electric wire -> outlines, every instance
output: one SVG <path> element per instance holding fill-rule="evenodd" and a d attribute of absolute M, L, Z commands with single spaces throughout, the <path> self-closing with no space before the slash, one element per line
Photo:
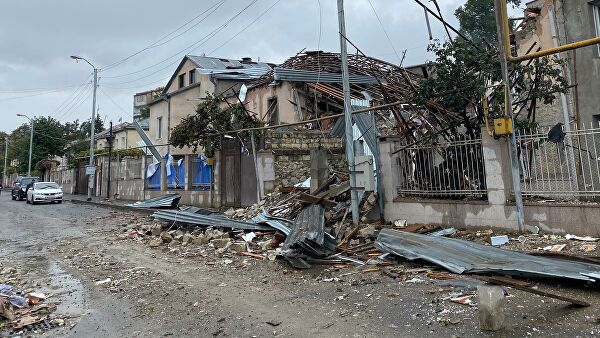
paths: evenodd
<path fill-rule="evenodd" d="M 62 120 L 67 113 L 74 105 L 78 105 L 82 97 L 85 93 L 89 91 L 89 89 L 93 87 L 92 83 L 91 82 L 82 88 L 82 89 L 77 95 L 73 96 L 73 98 L 65 105 L 59 109 L 54 112 L 56 118 L 60 120 Z"/>
<path fill-rule="evenodd" d="M 116 67 L 121 64 L 138 55 L 150 49 L 162 46 L 186 33 L 192 29 L 196 27 L 205 20 L 212 14 L 220 7 L 224 4 L 226 0 L 221 0 L 211 6 L 207 9 L 186 22 L 180 26 L 176 29 L 165 35 L 149 45 L 137 51 L 122 59 L 101 68 L 105 71 L 112 68 Z M 185 30 L 174 36 L 164 41 L 163 40 L 181 29 L 197 19 L 209 11 L 211 11 L 206 16 Z"/>
<path fill-rule="evenodd" d="M 251 22 L 239 31 L 236 33 L 230 38 L 214 49 L 209 52 L 208 55 L 211 55 L 218 50 L 240 35 L 242 33 L 259 20 L 265 15 L 282 0 L 276 0 L 273 4 L 264 11 L 257 17 Z"/>
<path fill-rule="evenodd" d="M 186 54 L 196 49 L 201 46 L 225 28 L 233 21 L 259 0 L 252 0 L 250 3 L 218 27 L 209 33 L 205 35 L 199 40 L 168 57 L 154 64 L 134 72 L 112 76 L 104 76 L 104 78 L 114 78 L 123 77 L 140 73 L 170 60 L 176 58 L 175 60 L 166 66 L 159 69 L 158 70 L 133 80 L 108 84 L 122 84 L 135 82 L 153 75 L 163 70 L 180 61 L 181 53 L 187 52 Z"/>
<path fill-rule="evenodd" d="M 57 106 L 52 112 L 56 113 L 56 112 L 60 111 L 63 107 L 65 105 L 77 94 L 79 90 L 83 90 L 81 89 L 86 86 L 91 84 L 91 81 L 89 80 L 92 75 L 89 75 L 79 87 L 68 97 Z"/>
<path fill-rule="evenodd" d="M 381 28 L 389 43 L 400 63 L 401 66 L 403 59 L 404 58 L 400 58 L 400 56 L 398 52 L 393 44 L 391 39 L 381 20 L 381 19 L 371 1 L 372 0 L 367 0 L 372 10 L 378 21 Z"/>

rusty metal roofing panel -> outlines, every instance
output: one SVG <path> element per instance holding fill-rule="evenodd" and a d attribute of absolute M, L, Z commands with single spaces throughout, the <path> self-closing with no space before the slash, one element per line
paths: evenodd
<path fill-rule="evenodd" d="M 291 232 L 287 237 L 283 245 L 282 250 L 287 255 L 294 255 L 294 248 L 300 248 L 305 252 L 312 256 L 323 257 L 329 255 L 335 250 L 336 244 L 335 238 L 324 231 L 324 207 L 319 204 L 315 204 L 302 210 L 295 220 Z"/>
<path fill-rule="evenodd" d="M 519 276 L 536 277 L 554 277 L 588 281 L 597 281 L 600 271 L 600 265 L 535 256 L 508 250 L 492 247 L 457 239 L 424 235 L 388 229 L 382 229 L 374 245 L 385 251 L 410 260 L 422 259 L 441 266 L 452 272 L 460 274 L 465 273 L 495 273 Z"/>

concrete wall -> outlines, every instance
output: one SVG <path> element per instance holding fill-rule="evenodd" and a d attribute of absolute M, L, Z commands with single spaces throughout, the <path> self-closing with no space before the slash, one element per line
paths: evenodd
<path fill-rule="evenodd" d="M 321 147 L 327 150 L 327 158 L 330 168 L 335 171 L 342 172 L 347 172 L 347 166 L 341 138 L 332 137 L 325 135 L 318 131 L 308 130 L 296 132 L 277 132 L 271 131 L 267 133 L 265 140 L 265 150 L 270 151 L 273 155 L 274 186 L 290 186 L 301 182 L 307 179 L 310 175 L 311 163 L 310 150 L 316 148 Z"/>
<path fill-rule="evenodd" d="M 304 110 L 306 110 L 306 99 L 299 91 L 297 99 L 294 94 L 295 90 L 293 83 L 287 81 L 283 81 L 274 86 L 268 85 L 253 88 L 248 91 L 245 102 L 246 109 L 257 114 L 258 118 L 264 121 L 269 107 L 269 100 L 277 98 L 277 118 L 275 119 L 277 123 L 291 123 L 299 121 L 297 109 Z M 228 104 L 238 104 L 237 98 L 228 98 Z M 222 104 L 223 108 L 227 107 L 227 104 Z M 294 103 L 298 103 L 298 109 L 296 106 Z"/>
<path fill-rule="evenodd" d="M 393 139 L 382 139 L 380 143 L 381 163 L 381 173 L 384 203 L 384 216 L 387 222 L 405 218 L 409 224 L 432 224 L 462 228 L 493 228 L 513 231 L 517 231 L 515 206 L 511 201 L 512 182 L 510 174 L 510 160 L 506 140 L 493 140 L 483 131 L 483 138 L 482 142 L 487 181 L 488 197 L 483 201 L 468 201 L 397 198 L 396 190 L 400 177 L 400 173 L 397 156 L 391 154 L 399 145 L 398 141 Z M 523 212 L 525 224 L 531 226 L 538 226 L 542 231 L 561 234 L 568 233 L 583 235 L 600 236 L 600 209 L 597 205 L 585 204 L 580 205 L 569 203 L 562 204 L 552 203 L 525 203 Z"/>

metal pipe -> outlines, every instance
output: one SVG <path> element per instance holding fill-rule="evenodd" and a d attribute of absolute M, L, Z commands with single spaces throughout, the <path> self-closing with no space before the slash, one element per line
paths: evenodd
<path fill-rule="evenodd" d="M 510 93 L 510 79 L 508 67 L 508 55 L 510 55 L 510 43 L 508 35 L 508 22 L 505 18 L 506 4 L 506 0 L 496 0 L 495 4 L 497 15 L 497 28 L 499 39 L 500 58 L 502 70 L 502 75 L 505 86 L 505 114 L 511 118 L 512 125 L 514 126 L 514 117 L 512 111 L 512 99 Z M 523 218 L 523 206 L 520 181 L 520 172 L 519 161 L 516 142 L 516 133 L 512 132 L 510 136 L 509 142 L 511 165 L 512 176 L 515 204 L 515 215 L 518 231 L 522 233 L 524 229 Z M 503 45 L 502 41 L 506 42 Z"/>
<path fill-rule="evenodd" d="M 108 169 L 108 173 L 107 178 L 108 178 L 107 187 L 107 199 L 110 199 L 111 181 L 111 165 L 112 157 L 113 137 L 113 123 L 111 120 L 110 124 L 109 137 L 108 141 L 109 145 Z"/>
<path fill-rule="evenodd" d="M 569 178 L 569 185 L 572 181 L 576 187 L 577 185 L 577 177 L 575 174 L 575 159 L 574 152 L 572 147 L 571 128 L 570 124 L 568 100 L 567 99 L 566 94 L 561 92 L 560 96 L 562 107 L 564 130 L 566 134 L 565 139 L 565 147 L 568 170 L 571 174 Z M 548 14 L 550 22 L 553 47 L 559 47 L 560 45 L 558 37 L 557 26 L 554 13 L 554 6 L 550 6 L 548 10 Z M 564 70 L 560 65 L 556 65 L 556 67 L 560 72 L 564 74 Z M 561 59 L 560 54 L 556 54 L 556 59 L 560 61 Z M 571 77 L 565 74 L 569 82 Z"/>
<path fill-rule="evenodd" d="M 356 189 L 356 177 L 354 161 L 354 156 L 352 111 L 350 91 L 349 76 L 347 51 L 346 34 L 345 28 L 344 7 L 343 0 L 338 0 L 337 3 L 339 27 L 341 56 L 342 78 L 343 85 L 344 103 L 345 137 L 346 155 L 348 164 L 350 180 L 351 207 L 353 224 L 358 225 L 359 220 L 358 193 Z"/>
<path fill-rule="evenodd" d="M 580 41 L 536 52 L 521 56 L 512 56 L 510 42 L 510 31 L 508 14 L 507 9 L 507 0 L 500 0 L 500 6 L 499 11 L 503 35 L 504 51 L 507 61 L 515 63 L 545 56 L 580 48 L 600 43 L 600 37 Z"/>
<path fill-rule="evenodd" d="M 31 163 L 32 159 L 33 133 L 33 127 L 34 129 L 33 121 L 31 118 L 26 115 L 18 113 L 16 115 L 20 117 L 24 117 L 28 119 L 30 123 L 30 138 L 29 153 L 28 172 L 28 176 L 31 176 Z"/>
<path fill-rule="evenodd" d="M 8 137 L 5 137 L 5 154 L 4 158 L 3 177 L 3 183 L 4 181 L 3 187 L 6 187 L 8 184 L 8 180 L 6 176 L 7 161 L 8 151 Z"/>

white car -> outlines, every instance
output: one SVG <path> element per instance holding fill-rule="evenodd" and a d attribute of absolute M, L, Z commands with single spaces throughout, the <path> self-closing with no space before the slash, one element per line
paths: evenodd
<path fill-rule="evenodd" d="M 34 204 L 42 202 L 47 202 L 52 203 L 56 202 L 60 204 L 63 199 L 63 193 L 62 188 L 57 183 L 53 182 L 36 182 L 27 192 L 26 200 L 28 204 L 29 203 Z"/>

